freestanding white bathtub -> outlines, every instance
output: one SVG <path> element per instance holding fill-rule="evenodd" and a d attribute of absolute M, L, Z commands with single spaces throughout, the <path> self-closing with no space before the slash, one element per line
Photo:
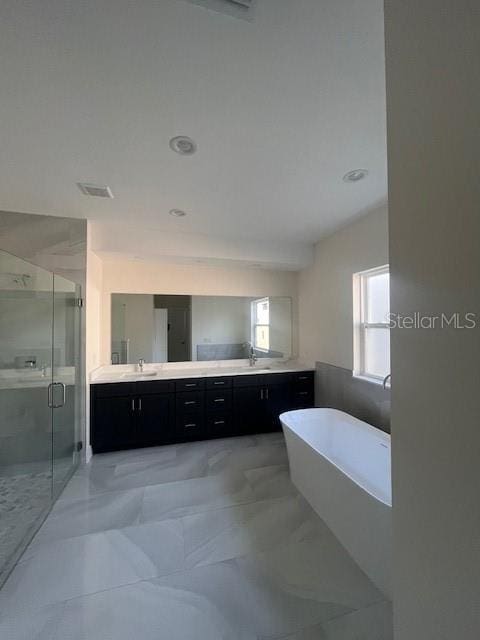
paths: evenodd
<path fill-rule="evenodd" d="M 391 599 L 391 541 L 392 533 L 390 436 L 382 431 L 343 412 L 333 409 L 314 408 L 287 412 L 280 416 L 285 435 L 292 481 L 332 531 L 357 563 L 378 587 Z"/>

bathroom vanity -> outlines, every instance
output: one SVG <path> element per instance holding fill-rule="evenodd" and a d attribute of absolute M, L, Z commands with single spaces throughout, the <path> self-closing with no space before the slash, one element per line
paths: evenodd
<path fill-rule="evenodd" d="M 218 369 L 197 373 L 193 370 L 189 371 L 189 377 L 179 377 L 179 373 L 163 371 L 144 374 L 124 373 L 107 379 L 100 377 L 91 383 L 91 445 L 94 453 L 130 448 L 161 445 L 189 441 L 243 435 L 280 430 L 279 414 L 287 410 L 312 407 L 314 403 L 314 371 L 290 366 L 277 366 L 269 370 L 253 368 L 239 371 Z"/>

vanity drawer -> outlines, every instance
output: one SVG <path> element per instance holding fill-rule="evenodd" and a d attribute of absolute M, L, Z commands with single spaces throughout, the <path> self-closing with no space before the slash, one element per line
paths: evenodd
<path fill-rule="evenodd" d="M 232 387 L 233 379 L 232 377 L 216 377 L 212 378 L 206 378 L 206 389 L 231 388 Z"/>
<path fill-rule="evenodd" d="M 206 400 L 206 405 L 207 411 L 212 411 L 221 410 L 225 411 L 226 409 L 230 410 L 232 403 L 232 391 L 228 389 L 223 390 L 219 389 L 220 390 L 211 390 L 207 391 Z"/>
<path fill-rule="evenodd" d="M 314 377 L 314 371 L 306 371 L 304 372 L 300 372 L 292 374 L 292 378 L 295 385 L 308 385 L 313 383 Z"/>
<path fill-rule="evenodd" d="M 134 394 L 136 390 L 136 383 L 120 382 L 121 383 L 101 384 L 96 384 L 92 385 L 93 395 L 97 398 L 120 397 L 125 396 L 129 396 Z"/>
<path fill-rule="evenodd" d="M 193 378 L 189 379 L 184 379 L 175 381 L 175 387 L 177 392 L 187 391 L 202 390 L 205 388 L 205 380 L 202 378 Z"/>
<path fill-rule="evenodd" d="M 183 441 L 200 439 L 205 437 L 205 423 L 203 414 L 196 413 L 192 414 L 186 414 L 179 416 L 177 414 L 176 425 L 176 435 L 178 440 Z"/>
<path fill-rule="evenodd" d="M 204 391 L 188 391 L 186 392 L 177 393 L 176 398 L 176 406 L 177 412 L 181 414 L 186 413 L 191 413 L 201 411 L 203 411 L 204 407 Z"/>
<path fill-rule="evenodd" d="M 245 374 L 243 375 L 238 375 L 233 378 L 233 387 L 244 387 L 259 386 L 263 381 L 263 376 L 256 374 Z"/>
<path fill-rule="evenodd" d="M 220 414 L 210 415 L 207 419 L 207 437 L 216 438 L 228 437 L 235 434 L 234 431 L 234 422 L 231 415 L 219 413 Z"/>
<path fill-rule="evenodd" d="M 303 387 L 292 390 L 292 403 L 295 408 L 308 408 L 313 407 L 314 403 L 314 393 L 313 388 L 308 389 Z"/>
<path fill-rule="evenodd" d="M 262 384 L 270 385 L 286 385 L 290 384 L 292 380 L 290 373 L 274 373 L 272 374 L 266 374 L 262 376 L 263 380 L 262 379 Z"/>
<path fill-rule="evenodd" d="M 141 381 L 136 383 L 136 393 L 142 395 L 162 393 L 169 393 L 174 391 L 174 385 L 173 381 Z"/>

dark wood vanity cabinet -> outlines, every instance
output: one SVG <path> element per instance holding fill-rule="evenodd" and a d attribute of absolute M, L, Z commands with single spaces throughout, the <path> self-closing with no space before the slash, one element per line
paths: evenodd
<path fill-rule="evenodd" d="M 291 398 L 292 384 L 291 374 L 267 374 L 239 377 L 234 379 L 233 406 L 233 414 L 237 433 L 252 433 L 273 431 L 281 428 L 279 415 L 293 407 Z"/>
<path fill-rule="evenodd" d="M 137 447 L 159 445 L 196 440 L 252 434 L 277 430 L 281 428 L 279 416 L 283 411 L 314 406 L 314 371 L 295 373 L 253 374 L 246 375 L 161 381 L 151 381 L 99 384 L 91 385 L 91 440 L 94 453 Z"/>
<path fill-rule="evenodd" d="M 91 440 L 93 452 L 103 452 L 129 448 L 167 444 L 175 439 L 172 421 L 174 416 L 174 388 L 172 383 L 163 381 L 156 383 L 152 382 L 138 383 L 120 383 L 97 385 L 91 386 Z"/>

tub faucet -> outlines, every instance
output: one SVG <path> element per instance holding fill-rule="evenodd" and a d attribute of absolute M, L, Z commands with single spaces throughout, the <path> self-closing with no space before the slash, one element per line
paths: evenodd
<path fill-rule="evenodd" d="M 144 358 L 140 358 L 138 362 L 138 370 L 139 372 L 143 372 L 144 368 L 145 361 Z"/>
<path fill-rule="evenodd" d="M 387 389 L 387 384 L 390 379 L 390 383 L 389 387 L 391 387 L 391 374 L 388 374 L 383 380 L 383 388 L 386 389 Z"/>

